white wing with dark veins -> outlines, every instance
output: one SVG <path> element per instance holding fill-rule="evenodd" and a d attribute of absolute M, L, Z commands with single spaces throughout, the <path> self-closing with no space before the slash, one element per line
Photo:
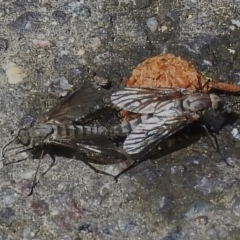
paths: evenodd
<path fill-rule="evenodd" d="M 186 115 L 180 111 L 176 109 L 171 109 L 173 110 L 164 111 L 161 116 L 153 116 L 137 126 L 126 139 L 123 145 L 125 151 L 130 154 L 136 154 L 143 155 L 147 153 L 156 146 L 162 141 L 173 134 L 189 124 L 198 118 L 198 115 L 194 114 L 190 114 Z"/>
<path fill-rule="evenodd" d="M 111 101 L 118 107 L 131 112 L 143 114 L 150 114 L 166 110 L 170 108 L 170 107 L 174 107 L 174 100 L 181 98 L 185 98 L 191 94 L 191 91 L 186 89 L 166 88 L 126 88 L 124 89 L 112 94 Z"/>

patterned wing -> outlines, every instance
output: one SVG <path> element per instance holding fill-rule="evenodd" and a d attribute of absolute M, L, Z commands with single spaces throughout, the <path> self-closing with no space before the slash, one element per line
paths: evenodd
<path fill-rule="evenodd" d="M 133 155 L 137 154 L 139 157 L 143 157 L 145 155 L 161 142 L 173 134 L 199 118 L 199 115 L 190 113 L 183 113 L 177 109 L 173 109 L 164 112 L 159 116 L 153 116 L 137 126 L 126 139 L 123 145 L 123 149 L 129 154 L 133 154 Z"/>
<path fill-rule="evenodd" d="M 126 88 L 111 95 L 111 99 L 113 103 L 120 108 L 131 112 L 143 114 L 149 114 L 157 112 L 163 110 L 166 105 L 172 102 L 176 99 L 186 98 L 188 96 L 192 93 L 191 91 L 186 89 L 166 88 Z"/>
<path fill-rule="evenodd" d="M 98 104 L 98 103 L 101 99 L 101 94 L 95 88 L 91 87 L 83 86 L 64 99 L 59 103 L 44 114 L 42 119 L 40 119 L 40 121 L 45 122 L 51 122 L 68 124 L 74 122 L 72 121 L 76 122 L 80 120 L 91 112 L 91 108 L 92 108 Z"/>

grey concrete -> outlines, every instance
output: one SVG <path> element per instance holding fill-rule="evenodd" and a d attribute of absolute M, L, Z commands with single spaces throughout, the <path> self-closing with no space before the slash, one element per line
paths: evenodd
<path fill-rule="evenodd" d="M 8 85 L 5 72 L 0 69 L 0 125 L 1 147 L 11 139 L 10 132 L 17 128 L 18 121 L 27 113 L 36 117 L 57 101 L 47 91 L 48 85 L 55 80 L 65 76 L 76 89 L 82 82 L 90 82 L 99 89 L 99 83 L 94 80 L 93 75 L 110 80 L 113 87 L 109 90 L 102 90 L 107 94 L 123 85 L 134 67 L 146 58 L 164 52 L 169 52 L 181 56 L 194 63 L 198 70 L 213 78 L 240 84 L 239 22 L 240 1 L 211 1 L 207 0 L 195 1 L 125 0 L 71 1 L 22 0 L 20 1 L 0 1 L 0 63 L 14 62 L 24 68 L 26 75 L 25 81 L 17 85 Z M 2 167 L 0 171 L 0 239 L 152 239 L 177 240 L 240 239 L 239 216 L 240 194 L 239 190 L 240 160 L 239 142 L 230 132 L 235 128 L 240 131 L 240 121 L 237 117 L 231 121 L 233 116 L 228 116 L 229 121 L 217 137 L 223 157 L 214 148 L 208 136 L 203 136 L 186 141 L 186 145 L 154 162 L 146 162 L 137 168 L 121 177 L 117 184 L 109 177 L 96 174 L 83 163 L 79 161 L 57 157 L 56 164 L 40 181 L 31 197 L 26 197 L 39 161 L 29 159 L 20 163 Z M 54 45 L 46 49 L 37 49 L 32 42 L 37 39 L 54 41 Z M 52 162 L 47 156 L 42 160 L 40 172 L 44 172 Z M 229 96 L 221 96 L 228 102 L 237 101 L 239 97 Z M 227 166 L 223 158 L 228 160 L 235 168 Z M 107 166 L 102 168 L 110 171 L 113 166 Z M 167 30 L 162 33 L 162 26 L 166 26 Z M 240 113 L 236 106 L 232 111 Z"/>

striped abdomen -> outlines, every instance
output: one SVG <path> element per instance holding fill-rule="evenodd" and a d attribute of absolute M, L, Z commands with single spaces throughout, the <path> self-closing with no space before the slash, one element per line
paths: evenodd
<path fill-rule="evenodd" d="M 111 131 L 113 135 L 124 136 L 130 133 L 141 123 L 145 121 L 151 117 L 152 117 L 152 114 L 147 114 L 149 115 L 142 115 L 136 119 L 130 120 L 132 121 L 125 122 L 116 126 L 112 127 Z"/>
<path fill-rule="evenodd" d="M 89 136 L 92 134 L 102 134 L 107 130 L 103 127 L 93 127 L 89 126 L 71 125 L 52 125 L 54 131 L 52 135 L 52 139 L 56 140 L 73 139 L 78 139 L 85 136 Z"/>

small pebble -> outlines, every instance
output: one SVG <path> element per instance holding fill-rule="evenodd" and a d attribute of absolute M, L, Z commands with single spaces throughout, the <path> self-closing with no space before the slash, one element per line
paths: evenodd
<path fill-rule="evenodd" d="M 236 26 L 234 25 L 230 25 L 229 28 L 230 30 L 234 31 L 236 28 Z"/>
<path fill-rule="evenodd" d="M 236 198 L 232 206 L 233 212 L 238 216 L 240 216 L 240 199 L 238 198 Z"/>
<path fill-rule="evenodd" d="M 80 226 L 79 226 L 78 230 L 79 232 L 92 233 L 93 231 L 92 225 L 89 223 L 85 223 L 83 224 Z"/>
<path fill-rule="evenodd" d="M 184 232 L 180 227 L 176 227 L 176 229 L 175 229 L 165 237 L 161 239 L 164 240 L 190 240 L 190 239 L 187 233 Z"/>
<path fill-rule="evenodd" d="M 34 213 L 39 216 L 43 216 L 46 212 L 48 212 L 49 207 L 47 203 L 43 200 L 36 200 L 38 201 L 34 201 L 30 202 L 30 206 L 29 206 Z"/>
<path fill-rule="evenodd" d="M 94 76 L 94 81 L 96 82 L 101 86 L 105 87 L 109 85 L 109 80 L 105 78 L 97 76 Z"/>
<path fill-rule="evenodd" d="M 33 24 L 39 24 L 40 22 L 41 15 L 39 13 L 31 12 L 26 12 L 20 16 L 14 21 L 8 24 L 9 27 L 13 30 L 18 31 L 27 30 L 31 30 Z"/>
<path fill-rule="evenodd" d="M 33 42 L 34 47 L 39 48 L 46 49 L 44 48 L 49 48 L 54 45 L 54 42 L 52 41 L 46 40 L 42 40 L 34 39 Z"/>
<path fill-rule="evenodd" d="M 3 17 L 6 13 L 5 9 L 4 8 L 0 8 L 0 17 Z"/>
<path fill-rule="evenodd" d="M 161 27 L 161 31 L 164 32 L 169 28 L 165 25 L 164 25 L 162 26 Z"/>
<path fill-rule="evenodd" d="M 190 157 L 189 163 L 192 165 L 199 165 L 201 162 L 201 158 L 197 157 L 192 157 L 191 159 Z"/>
<path fill-rule="evenodd" d="M 43 7 L 37 10 L 39 11 L 37 12 L 42 13 L 46 13 L 47 12 L 47 8 L 45 7 Z"/>
<path fill-rule="evenodd" d="M 126 234 L 131 233 L 129 232 L 133 232 L 137 230 L 137 225 L 131 221 L 127 219 L 122 219 L 118 221 L 118 226 L 120 230 Z"/>
<path fill-rule="evenodd" d="M 84 55 L 86 51 L 84 50 L 86 49 L 83 48 L 79 49 L 78 54 L 80 56 Z"/>
<path fill-rule="evenodd" d="M 102 45 L 101 41 L 99 37 L 92 37 L 94 38 L 90 38 L 88 43 L 89 45 L 93 50 L 93 51 L 97 51 L 98 48 Z"/>
<path fill-rule="evenodd" d="M 166 19 L 170 20 L 172 22 L 178 22 L 179 20 L 179 13 L 175 10 L 170 10 L 172 11 L 168 11 L 166 14 Z"/>
<path fill-rule="evenodd" d="M 111 235 L 111 232 L 109 228 L 103 228 L 102 231 L 103 234 L 106 235 Z"/>
<path fill-rule="evenodd" d="M 18 196 L 18 194 L 12 189 L 8 189 L 6 190 L 2 188 L 1 190 L 3 194 L 2 195 L 2 203 L 7 204 L 5 205 L 9 205 L 13 203 L 17 200 Z M 2 191 L 3 190 L 5 191 Z"/>
<path fill-rule="evenodd" d="M 132 0 L 133 4 L 135 9 L 143 9 L 148 7 L 148 5 L 149 7 L 152 1 L 150 0 Z"/>
<path fill-rule="evenodd" d="M 7 197 L 3 197 L 2 202 L 5 204 L 10 204 L 14 202 L 14 198 L 11 196 L 5 196 Z"/>
<path fill-rule="evenodd" d="M 63 11 L 57 10 L 53 12 L 52 15 L 55 20 L 59 23 L 65 23 L 67 20 L 67 16 Z"/>
<path fill-rule="evenodd" d="M 72 2 L 65 3 L 63 7 L 64 7 L 64 9 L 68 11 L 73 12 L 78 15 L 80 19 L 86 19 L 90 17 L 91 15 L 91 11 L 89 7 L 82 5 L 78 2 L 74 1 L 76 2 L 70 1 Z"/>
<path fill-rule="evenodd" d="M 208 217 L 206 216 L 199 216 L 195 218 L 194 219 L 194 223 L 195 221 L 196 225 L 200 226 L 201 224 L 203 226 L 208 224 Z"/>
<path fill-rule="evenodd" d="M 180 166 L 175 166 L 171 167 L 171 174 L 183 174 L 185 170 L 184 167 L 179 165 Z"/>
<path fill-rule="evenodd" d="M 31 180 L 36 172 L 36 170 L 32 170 L 32 171 L 23 172 L 21 175 L 21 179 L 30 179 Z"/>
<path fill-rule="evenodd" d="M 70 79 L 71 79 L 83 76 L 84 72 L 84 68 L 80 67 L 78 68 L 74 68 L 69 70 L 68 77 Z"/>
<path fill-rule="evenodd" d="M 60 77 L 60 78 L 56 80 L 52 83 L 49 86 L 48 92 L 54 95 L 59 98 L 62 97 L 66 96 L 71 89 L 72 91 L 73 85 L 69 84 L 68 80 L 64 77 Z"/>
<path fill-rule="evenodd" d="M 13 221 L 17 218 L 16 217 L 15 213 L 13 209 L 9 207 L 4 207 L 6 208 L 1 208 L 0 211 L 0 218 L 1 224 L 6 223 L 6 224 L 10 224 L 14 222 Z"/>
<path fill-rule="evenodd" d="M 154 17 L 150 17 L 152 18 L 147 19 L 146 23 L 151 32 L 155 32 L 158 28 L 158 22 L 156 18 Z"/>
<path fill-rule="evenodd" d="M 159 205 L 160 209 L 166 209 L 166 208 L 171 206 L 173 202 L 173 199 L 171 197 L 164 195 L 160 197 L 159 200 Z"/>
<path fill-rule="evenodd" d="M 25 74 L 22 68 L 23 67 L 18 66 L 13 62 L 9 62 L 11 63 L 8 63 L 2 66 L 3 69 L 5 70 L 7 78 L 8 78 L 8 83 L 13 84 L 17 84 L 23 81 L 23 80 L 25 76 Z"/>
<path fill-rule="evenodd" d="M 91 15 L 91 11 L 88 7 L 84 6 L 82 6 L 78 8 L 74 11 L 81 17 L 79 18 L 85 19 L 90 17 Z"/>
<path fill-rule="evenodd" d="M 59 213 L 59 211 L 55 209 L 53 210 L 49 213 L 53 216 L 57 216 Z"/>
<path fill-rule="evenodd" d="M 240 133 L 237 128 L 234 128 L 231 132 L 231 133 L 236 140 L 240 140 Z"/>
<path fill-rule="evenodd" d="M 75 38 L 71 38 L 67 41 L 69 41 L 69 43 L 74 43 L 75 42 Z"/>
<path fill-rule="evenodd" d="M 229 53 L 234 54 L 235 54 L 236 51 L 233 49 L 228 48 Z"/>
<path fill-rule="evenodd" d="M 199 201 L 200 202 L 194 202 L 192 206 L 190 206 L 189 210 L 184 214 L 184 218 L 187 220 L 190 220 L 195 218 L 199 216 L 205 216 L 206 214 L 207 213 L 211 211 L 213 206 L 208 203 Z"/>
<path fill-rule="evenodd" d="M 240 27 L 240 21 L 238 20 L 232 19 L 231 22 L 232 24 L 238 26 L 236 27 Z"/>

